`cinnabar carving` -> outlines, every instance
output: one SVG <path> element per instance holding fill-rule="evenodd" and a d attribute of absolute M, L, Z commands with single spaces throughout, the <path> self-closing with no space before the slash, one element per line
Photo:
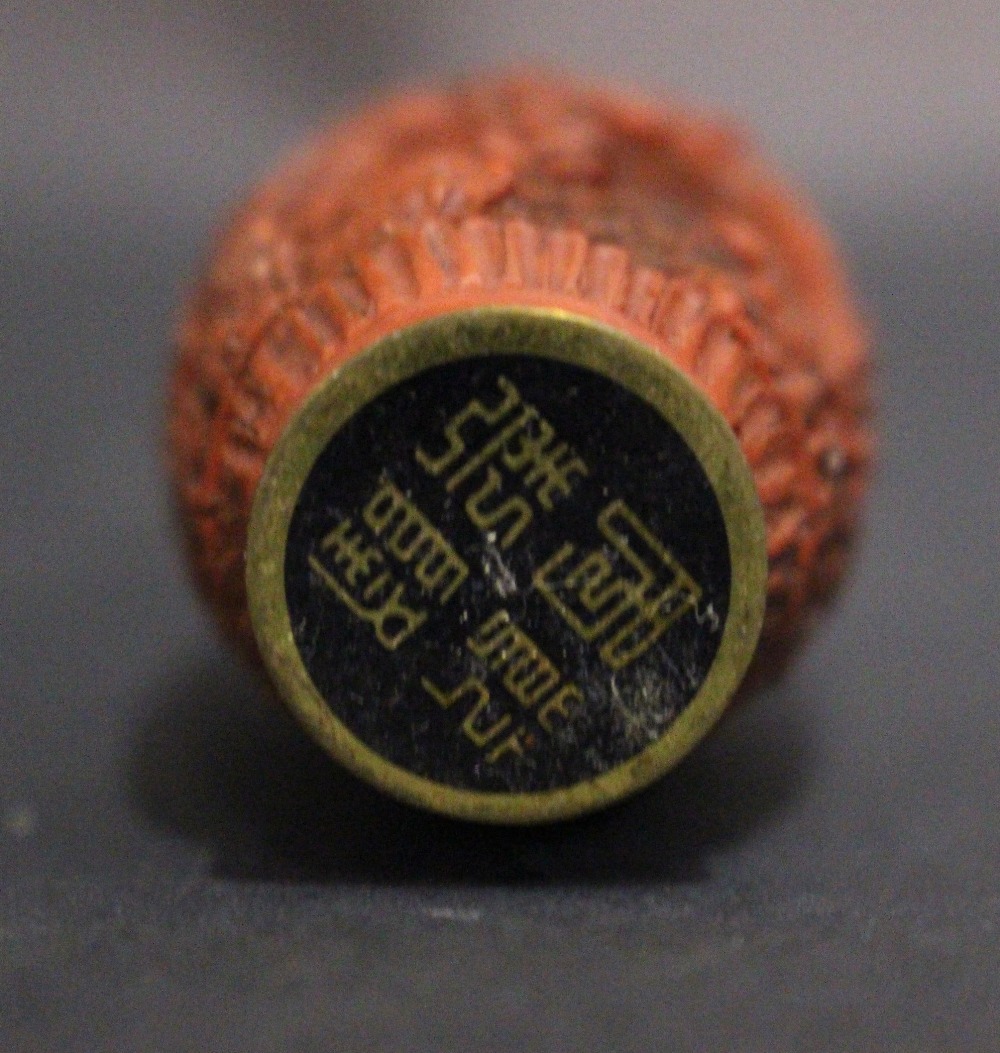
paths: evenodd
<path fill-rule="evenodd" d="M 251 503 L 269 452 L 302 399 L 334 369 L 381 336 L 407 323 L 459 308 L 511 303 L 560 307 L 626 330 L 668 358 L 696 381 L 732 426 L 752 470 L 765 513 L 770 570 L 760 666 L 772 669 L 842 576 L 871 456 L 864 335 L 828 239 L 799 203 L 733 132 L 672 109 L 559 79 L 518 75 L 397 96 L 321 134 L 250 198 L 223 232 L 182 326 L 170 402 L 170 458 L 180 514 L 197 580 L 229 633 L 253 654 L 244 583 L 244 550 Z"/>

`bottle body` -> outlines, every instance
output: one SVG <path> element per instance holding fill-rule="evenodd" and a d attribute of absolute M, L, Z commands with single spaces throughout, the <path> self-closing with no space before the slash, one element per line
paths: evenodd
<path fill-rule="evenodd" d="M 516 78 L 396 99 L 319 138 L 247 204 L 224 235 L 183 327 L 171 403 L 172 471 L 196 576 L 224 626 L 249 654 L 257 653 L 246 595 L 246 551 L 253 503 L 271 454 L 309 399 L 348 364 L 387 338 L 438 318 L 508 308 L 592 321 L 644 346 L 689 380 L 733 434 L 762 508 L 767 562 L 766 602 L 758 666 L 775 668 L 842 574 L 870 461 L 865 344 L 840 271 L 824 236 L 733 136 L 676 114 L 611 95 L 533 78 Z"/>

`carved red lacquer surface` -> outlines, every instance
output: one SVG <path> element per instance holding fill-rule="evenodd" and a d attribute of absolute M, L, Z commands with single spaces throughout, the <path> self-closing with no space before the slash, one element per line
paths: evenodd
<path fill-rule="evenodd" d="M 704 391 L 730 424 L 749 463 L 765 513 L 769 567 L 767 607 L 757 672 L 776 669 L 814 610 L 841 580 L 871 457 L 865 339 L 832 248 L 817 223 L 736 133 L 673 109 L 553 77 L 518 75 L 465 82 L 449 89 L 400 94 L 321 134 L 251 196 L 223 230 L 182 325 L 169 409 L 170 462 L 180 515 L 197 581 L 229 634 L 254 654 L 244 583 L 244 554 L 251 503 L 270 450 L 304 398 L 336 367 L 389 331 L 438 313 L 489 304 L 520 304 L 564 308 L 628 331 L 680 367 Z"/>

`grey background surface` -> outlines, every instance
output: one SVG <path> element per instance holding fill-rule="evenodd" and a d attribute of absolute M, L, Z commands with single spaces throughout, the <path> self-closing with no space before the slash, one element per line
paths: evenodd
<path fill-rule="evenodd" d="M 186 3 L 0 5 L 0 1048 L 6 1051 L 651 1050 L 996 1050 L 1000 1044 L 1000 868 L 997 573 L 1000 230 L 1000 22 L 995 3 L 691 4 L 513 0 L 502 4 Z M 744 709 L 655 790 L 602 816 L 539 831 L 486 830 L 432 819 L 382 800 L 330 766 L 227 655 L 189 589 L 172 534 L 160 462 L 162 392 L 175 309 L 220 210 L 320 117 L 382 84 L 526 56 L 635 81 L 741 115 L 788 172 L 816 198 L 846 251 L 878 335 L 881 452 L 864 541 L 851 585 L 785 680 Z"/>

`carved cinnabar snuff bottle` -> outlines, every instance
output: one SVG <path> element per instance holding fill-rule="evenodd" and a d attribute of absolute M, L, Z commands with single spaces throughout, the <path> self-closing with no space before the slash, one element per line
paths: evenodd
<path fill-rule="evenodd" d="M 451 815 L 496 822 L 538 822 L 590 811 L 645 786 L 677 762 L 719 718 L 753 661 L 761 676 L 778 667 L 842 574 L 870 459 L 863 333 L 827 238 L 735 134 L 674 110 L 558 78 L 518 75 L 399 95 L 321 134 L 248 200 L 224 231 L 183 322 L 170 398 L 170 458 L 174 485 L 196 578 L 226 631 L 258 661 L 309 732 L 344 766 L 403 800 Z"/>

